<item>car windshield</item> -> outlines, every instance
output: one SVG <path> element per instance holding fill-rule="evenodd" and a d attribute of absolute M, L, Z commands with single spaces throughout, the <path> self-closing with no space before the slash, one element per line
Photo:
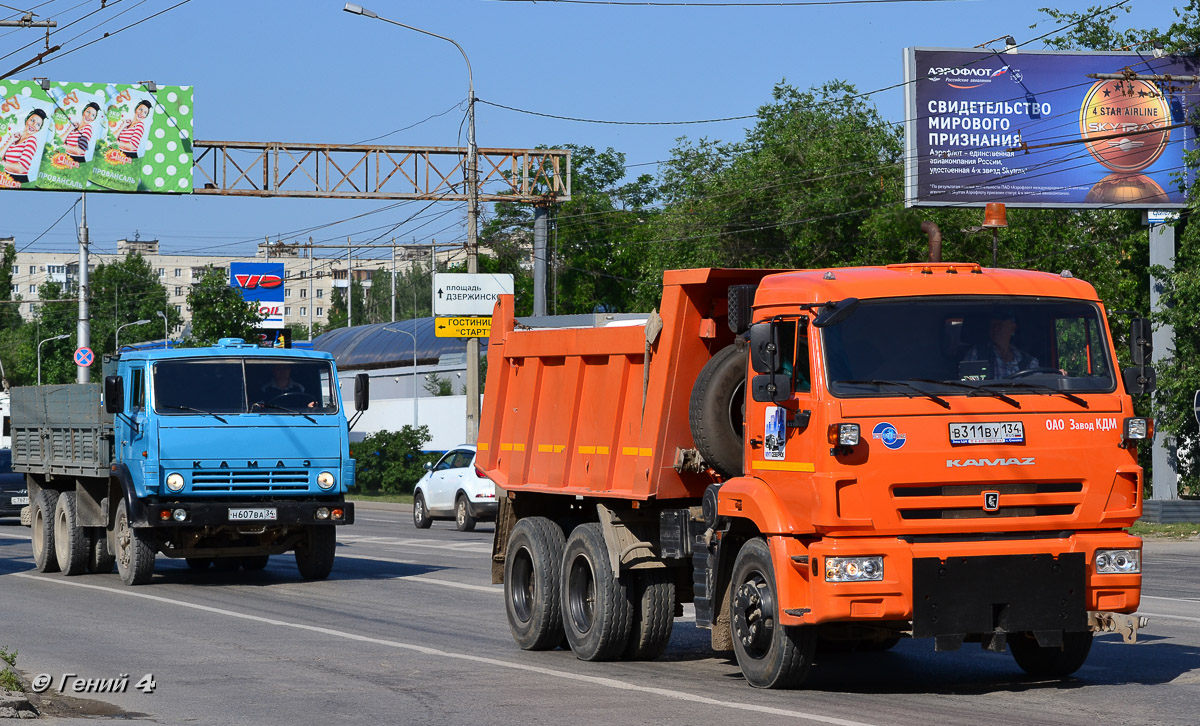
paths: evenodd
<path fill-rule="evenodd" d="M 938 297 L 865 300 L 844 321 L 821 330 L 829 390 L 841 397 L 943 395 L 1002 395 L 1092 392 L 1109 392 L 1115 389 L 1114 371 L 1099 306 L 1088 302 L 1036 297 Z"/>
<path fill-rule="evenodd" d="M 328 414 L 338 412 L 336 380 L 329 362 L 315 360 L 216 358 L 159 361 L 154 367 L 154 405 L 157 412 L 167 414 L 238 414 L 247 412 L 282 414 Z"/>

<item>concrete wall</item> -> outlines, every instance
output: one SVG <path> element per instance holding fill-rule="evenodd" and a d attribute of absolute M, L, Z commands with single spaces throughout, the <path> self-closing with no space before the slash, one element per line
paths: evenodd
<path fill-rule="evenodd" d="M 465 396 L 460 396 L 421 397 L 418 401 L 418 421 L 420 425 L 428 426 L 432 439 L 424 448 L 428 451 L 445 451 L 465 442 Z M 361 441 L 366 435 L 383 430 L 398 430 L 404 426 L 413 424 L 413 402 L 411 398 L 372 399 L 369 408 L 351 431 L 351 441 Z M 348 413 L 352 410 L 353 393 L 352 388 L 346 400 Z"/>

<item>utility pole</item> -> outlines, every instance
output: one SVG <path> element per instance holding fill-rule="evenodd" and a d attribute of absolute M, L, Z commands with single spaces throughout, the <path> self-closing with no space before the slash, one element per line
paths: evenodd
<path fill-rule="evenodd" d="M 346 303 L 347 301 L 347 328 L 352 327 L 352 317 L 353 289 L 352 285 L 353 281 L 352 277 L 353 273 L 353 262 L 351 242 L 349 235 L 347 241 L 348 259 Z"/>
<path fill-rule="evenodd" d="M 78 307 L 78 324 L 77 328 L 78 348 L 90 347 L 90 329 L 88 299 L 89 277 L 88 230 L 86 218 L 86 192 L 81 194 L 82 211 L 79 232 L 79 262 L 78 285 L 79 302 Z M 90 367 L 77 366 L 77 383 L 88 383 L 90 379 Z"/>
<path fill-rule="evenodd" d="M 547 315 L 546 302 L 547 236 L 547 227 L 548 205 L 539 203 L 534 206 L 533 270 L 533 316 L 543 316 Z"/>
<path fill-rule="evenodd" d="M 391 322 L 396 322 L 396 250 L 395 241 L 393 237 L 392 242 L 392 262 L 390 279 L 391 283 Z"/>
<path fill-rule="evenodd" d="M 313 289 L 314 282 L 313 277 L 314 273 L 313 258 L 312 237 L 310 236 L 309 240 L 308 255 L 310 263 L 309 270 L 307 311 L 309 340 L 311 341 L 313 337 L 313 308 L 314 304 Z"/>
<path fill-rule="evenodd" d="M 467 63 L 469 79 L 468 112 L 468 147 L 466 176 L 468 205 L 467 232 L 468 273 L 478 273 L 477 255 L 478 251 L 477 229 L 478 219 L 478 179 L 475 104 L 473 77 L 469 60 L 461 47 L 455 42 Z M 478 440 L 480 420 L 479 369 L 479 338 L 468 338 L 466 362 L 466 442 L 474 445 Z"/>

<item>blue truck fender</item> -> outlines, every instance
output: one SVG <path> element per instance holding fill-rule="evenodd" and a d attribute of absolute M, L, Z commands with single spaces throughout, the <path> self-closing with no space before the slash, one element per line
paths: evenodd
<path fill-rule="evenodd" d="M 106 518 L 111 528 L 115 524 L 116 514 L 116 502 L 122 498 L 126 503 L 128 518 L 132 526 L 147 526 L 149 522 L 144 503 L 138 498 L 130 472 L 126 464 L 122 462 L 112 465 L 111 469 L 109 503 L 106 514 Z"/>

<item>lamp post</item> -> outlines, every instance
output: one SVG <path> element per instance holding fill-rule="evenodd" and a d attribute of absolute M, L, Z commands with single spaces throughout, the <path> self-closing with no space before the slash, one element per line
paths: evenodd
<path fill-rule="evenodd" d="M 417 340 L 415 335 L 409 332 L 389 327 L 385 327 L 381 329 L 389 332 L 398 333 L 409 336 L 413 342 L 412 368 L 413 388 L 413 423 L 414 429 L 418 424 L 418 402 L 417 379 Z"/>
<path fill-rule="evenodd" d="M 69 334 L 62 334 L 41 340 L 40 340 L 37 351 L 37 378 L 39 387 L 42 383 L 41 368 L 41 355 L 42 345 L 47 342 L 65 339 L 69 337 Z"/>
<path fill-rule="evenodd" d="M 343 11 L 375 19 L 449 42 L 457 48 L 466 62 L 469 82 L 468 103 L 468 143 L 466 177 L 468 210 L 467 233 L 468 273 L 477 273 L 478 166 L 477 161 L 478 151 L 475 138 L 475 96 L 473 82 L 473 74 L 469 58 L 460 44 L 450 38 L 380 16 L 374 12 L 352 3 L 346 3 Z M 479 338 L 467 338 L 466 425 L 466 443 L 473 444 L 477 442 L 479 425 Z"/>
<path fill-rule="evenodd" d="M 162 319 L 164 323 L 164 349 L 168 349 L 168 322 L 167 317 L 163 311 L 156 311 L 156 316 Z"/>
<path fill-rule="evenodd" d="M 120 353 L 119 336 L 120 332 L 123 328 L 135 325 L 145 324 L 151 322 L 149 319 L 143 319 L 118 326 L 115 333 L 115 352 Z"/>

